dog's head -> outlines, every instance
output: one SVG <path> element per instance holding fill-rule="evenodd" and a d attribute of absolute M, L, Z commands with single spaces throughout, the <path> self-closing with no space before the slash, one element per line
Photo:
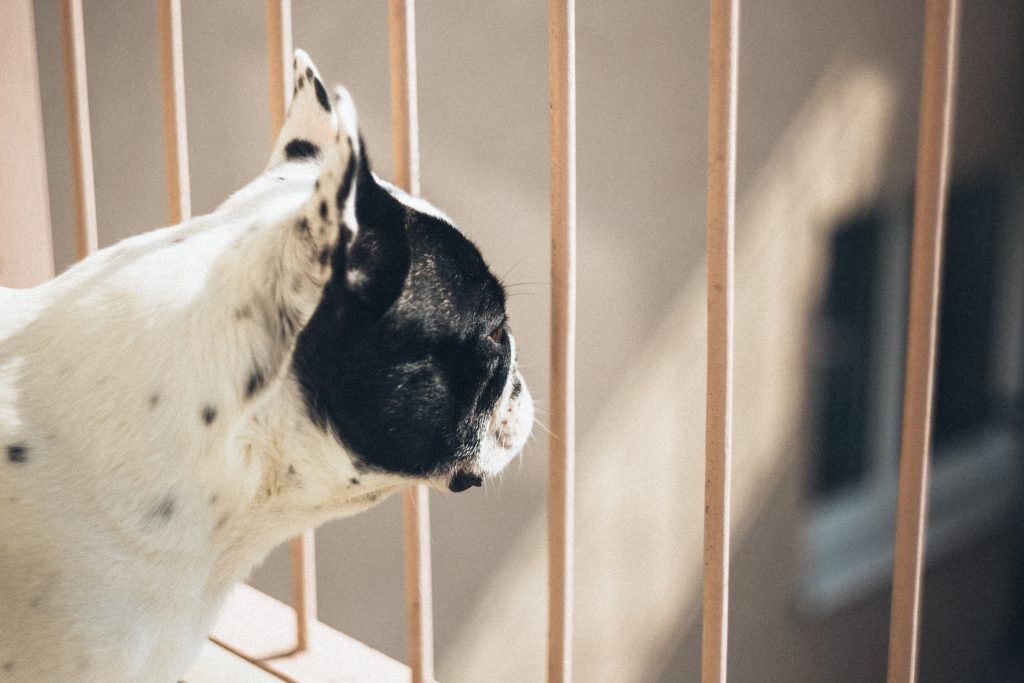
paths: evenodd
<path fill-rule="evenodd" d="M 461 491 L 500 471 L 522 447 L 532 428 L 533 402 L 517 368 L 516 345 L 508 324 L 503 286 L 490 271 L 477 248 L 443 214 L 419 198 L 414 198 L 375 177 L 346 92 L 342 91 L 332 108 L 340 135 L 332 135 L 330 126 L 294 123 L 290 113 L 276 152 L 283 159 L 308 156 L 315 162 L 324 146 L 348 144 L 345 169 L 338 173 L 322 172 L 316 186 L 328 201 L 334 197 L 341 236 L 330 258 L 332 270 L 319 305 L 297 339 L 292 366 L 313 423 L 337 437 L 354 457 L 357 468 L 400 475 L 444 480 L 452 491 Z M 320 106 L 324 105 L 323 86 L 311 65 L 303 69 L 304 54 L 298 53 L 297 86 L 314 89 Z M 336 210 L 321 203 L 319 213 Z"/>

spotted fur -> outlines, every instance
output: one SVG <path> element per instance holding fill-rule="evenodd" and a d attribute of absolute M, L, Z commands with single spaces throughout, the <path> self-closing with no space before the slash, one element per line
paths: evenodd
<path fill-rule="evenodd" d="M 304 52 L 295 53 L 296 95 L 266 171 L 209 215 L 136 237 L 99 252 L 45 285 L 29 290 L 0 290 L 0 679 L 13 681 L 173 681 L 188 667 L 230 588 L 278 543 L 304 529 L 361 510 L 417 481 L 432 480 L 458 492 L 500 471 L 521 447 L 532 425 L 532 403 L 516 367 L 515 340 L 507 330 L 503 291 L 471 243 L 436 209 L 385 184 L 372 173 L 351 100 L 342 88 L 329 100 L 319 74 Z"/>

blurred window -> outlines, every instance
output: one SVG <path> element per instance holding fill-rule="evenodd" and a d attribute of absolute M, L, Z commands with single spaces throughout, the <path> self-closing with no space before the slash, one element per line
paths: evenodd
<path fill-rule="evenodd" d="M 912 210 L 909 201 L 897 211 L 877 207 L 839 226 L 832 239 L 829 270 L 814 346 L 816 386 L 816 435 L 811 457 L 810 515 L 805 541 L 808 580 L 802 598 L 811 611 L 828 611 L 883 585 L 890 579 L 897 475 Z M 930 488 L 928 549 L 929 559 L 951 551 L 1007 517 L 1020 494 L 1022 458 L 1022 354 L 1024 341 L 1024 200 L 1000 174 L 991 174 L 953 182 L 946 222 Z"/>

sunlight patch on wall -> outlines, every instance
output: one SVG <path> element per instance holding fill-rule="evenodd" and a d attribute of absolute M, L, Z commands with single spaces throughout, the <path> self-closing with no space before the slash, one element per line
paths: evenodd
<path fill-rule="evenodd" d="M 594 429 L 582 437 L 577 457 L 576 616 L 575 667 L 580 680 L 652 680 L 660 674 L 682 634 L 696 623 L 701 591 L 705 343 L 704 269 L 689 273 L 659 332 L 637 353 L 634 367 L 625 368 Z M 894 89 L 881 74 L 868 68 L 842 65 L 831 68 L 739 204 L 738 222 L 734 538 L 740 543 L 777 476 L 798 456 L 793 446 L 804 406 L 806 327 L 819 299 L 830 226 L 874 196 L 880 178 L 895 100 Z M 441 659 L 440 674 L 444 680 L 541 680 L 545 665 L 545 510 L 540 509 Z"/>

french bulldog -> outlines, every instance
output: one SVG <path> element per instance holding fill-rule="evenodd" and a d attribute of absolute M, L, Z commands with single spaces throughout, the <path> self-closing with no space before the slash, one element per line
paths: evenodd
<path fill-rule="evenodd" d="M 395 492 L 424 481 L 459 492 L 497 474 L 520 451 L 533 426 L 533 403 L 520 373 L 502 287 L 470 240 L 438 209 L 378 178 L 372 169 L 350 96 L 340 87 L 330 98 L 317 69 L 303 51 L 294 58 L 295 95 L 266 170 L 210 214 L 122 241 L 83 260 L 58 277 L 31 290 L 0 289 L 0 679 L 7 681 L 176 681 L 194 659 L 227 595 L 276 545 L 307 528 L 366 509 Z"/>

